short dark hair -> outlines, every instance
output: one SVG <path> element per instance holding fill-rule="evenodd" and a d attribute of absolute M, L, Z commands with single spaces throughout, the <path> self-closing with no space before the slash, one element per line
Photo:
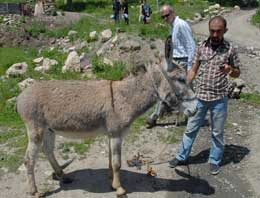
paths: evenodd
<path fill-rule="evenodd" d="M 222 22 L 224 26 L 225 29 L 227 25 L 227 22 L 225 18 L 221 16 L 215 16 L 211 18 L 210 19 L 208 24 L 210 25 L 212 21 L 218 20 Z"/>

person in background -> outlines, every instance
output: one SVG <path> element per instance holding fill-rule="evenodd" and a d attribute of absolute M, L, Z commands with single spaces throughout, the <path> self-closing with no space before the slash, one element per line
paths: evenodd
<path fill-rule="evenodd" d="M 113 14 L 111 18 L 113 18 L 115 22 L 118 22 L 119 20 L 120 6 L 120 1 L 118 0 L 113 0 Z"/>
<path fill-rule="evenodd" d="M 194 40 L 192 36 L 192 31 L 188 23 L 182 19 L 175 15 L 175 11 L 173 9 L 170 5 L 163 5 L 160 10 L 161 15 L 162 19 L 163 20 L 170 25 L 170 34 L 172 39 L 173 47 L 173 63 L 175 63 L 182 66 L 185 71 L 185 72 L 190 69 L 191 69 L 192 65 L 192 60 L 195 50 L 195 44 Z M 166 106 L 162 101 L 159 101 L 156 106 L 156 108 L 154 112 L 146 119 L 146 123 L 148 124 L 148 128 L 150 128 L 156 125 L 156 120 L 165 112 Z M 167 68 L 167 71 L 170 72 L 174 69 L 172 68 Z"/>
<path fill-rule="evenodd" d="M 211 147 L 209 157 L 210 173 L 214 175 L 218 174 L 220 170 L 220 165 L 222 158 L 224 147 L 224 125 L 227 117 L 228 101 L 228 76 L 235 78 L 240 75 L 240 68 L 241 64 L 234 47 L 229 42 L 224 39 L 224 35 L 227 31 L 227 21 L 221 16 L 217 16 L 209 19 L 209 38 L 202 43 L 197 49 L 193 59 L 193 63 L 192 68 L 188 71 L 187 78 L 188 83 L 191 83 L 196 75 L 196 98 L 198 99 L 197 110 L 194 116 L 189 118 L 185 132 L 177 154 L 175 158 L 169 162 L 169 166 L 173 168 L 186 162 L 191 151 L 193 143 L 199 130 L 203 123 L 208 110 L 210 111 L 211 121 Z"/>
<path fill-rule="evenodd" d="M 122 0 L 121 3 L 121 7 L 122 17 L 127 25 L 129 25 L 129 21 L 128 10 L 128 1 L 126 0 Z"/>
<path fill-rule="evenodd" d="M 152 13 L 152 10 L 150 6 L 146 1 L 147 0 L 141 0 L 141 3 L 139 13 L 139 22 L 144 22 L 142 23 L 146 24 L 150 22 L 150 18 Z"/>

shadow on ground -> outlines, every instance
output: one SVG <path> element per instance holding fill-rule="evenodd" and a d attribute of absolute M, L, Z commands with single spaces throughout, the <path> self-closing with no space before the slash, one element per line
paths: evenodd
<path fill-rule="evenodd" d="M 128 194 L 136 192 L 145 192 L 168 191 L 183 191 L 187 192 L 191 194 L 197 194 L 210 195 L 215 193 L 215 189 L 204 179 L 198 178 L 191 176 L 186 177 L 186 179 L 164 179 L 155 177 L 147 176 L 146 174 L 133 172 L 125 170 L 121 170 L 121 178 L 122 184 L 126 189 Z M 53 191 L 46 192 L 44 196 L 45 198 L 53 194 L 57 193 L 61 191 L 67 191 L 78 190 L 78 189 L 94 193 L 103 193 L 112 192 L 108 178 L 108 169 L 83 169 L 72 172 L 67 175 L 72 178 L 73 178 L 73 182 L 69 184 L 65 184 L 61 183 L 59 188 Z"/>
<path fill-rule="evenodd" d="M 222 166 L 232 163 L 238 163 L 243 160 L 244 157 L 249 154 L 250 150 L 247 148 L 243 146 L 235 145 L 231 144 L 229 145 L 225 145 L 224 152 L 222 160 L 221 165 Z M 211 149 L 207 149 L 202 151 L 201 152 L 194 156 L 190 156 L 188 160 L 188 164 L 194 164 L 207 163 L 210 150 Z"/>

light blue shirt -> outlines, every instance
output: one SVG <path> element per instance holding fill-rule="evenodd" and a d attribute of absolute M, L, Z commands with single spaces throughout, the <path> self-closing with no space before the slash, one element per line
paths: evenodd
<path fill-rule="evenodd" d="M 180 19 L 177 15 L 170 27 L 170 34 L 172 35 L 173 49 L 173 58 L 181 58 L 188 57 L 188 61 L 187 70 L 191 69 L 193 56 L 195 52 L 195 44 L 194 40 L 192 36 L 192 31 L 188 23 L 182 19 Z"/>

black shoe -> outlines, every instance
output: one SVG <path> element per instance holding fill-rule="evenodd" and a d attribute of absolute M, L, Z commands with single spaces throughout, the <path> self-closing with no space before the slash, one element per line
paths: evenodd
<path fill-rule="evenodd" d="M 188 161 L 187 160 L 183 161 L 181 161 L 176 158 L 173 159 L 169 161 L 169 166 L 170 168 L 174 168 L 180 165 L 187 165 L 188 163 L 187 164 Z"/>
<path fill-rule="evenodd" d="M 220 172 L 220 168 L 219 165 L 214 164 L 210 163 L 210 172 L 212 175 L 216 175 Z"/>
<path fill-rule="evenodd" d="M 174 168 L 178 166 L 179 164 L 179 160 L 175 158 L 173 160 L 169 161 L 169 166 L 170 168 Z"/>
<path fill-rule="evenodd" d="M 147 128 L 151 128 L 155 126 L 156 126 L 156 119 L 153 119 L 149 117 L 146 119 L 146 122 L 148 126 Z"/>

